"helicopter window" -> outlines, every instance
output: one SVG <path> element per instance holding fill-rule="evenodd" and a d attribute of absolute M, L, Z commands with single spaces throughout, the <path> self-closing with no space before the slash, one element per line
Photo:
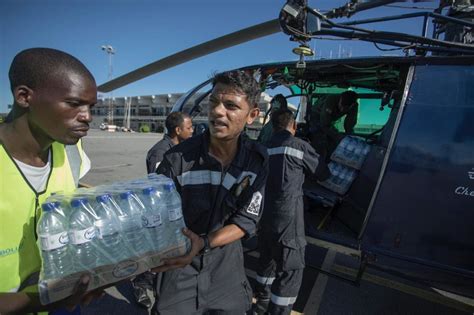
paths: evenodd
<path fill-rule="evenodd" d="M 363 136 L 364 135 L 368 135 L 382 129 L 382 128 L 386 123 L 390 114 L 390 109 L 381 110 L 381 98 L 367 98 L 363 96 L 358 99 L 359 107 L 357 123 L 354 129 L 355 134 Z M 336 124 L 336 128 L 343 132 L 343 121 Z"/>
<path fill-rule="evenodd" d="M 386 123 L 390 114 L 390 109 L 387 109 L 387 106 L 382 106 L 382 100 L 383 94 L 375 90 L 360 88 L 350 88 L 350 90 L 355 91 L 359 96 L 358 100 L 359 108 L 357 118 L 357 123 L 354 129 L 354 134 L 361 136 L 367 136 L 381 130 Z M 337 95 L 349 89 L 345 89 L 334 87 L 328 88 L 318 88 L 317 93 L 313 94 L 312 108 L 311 112 L 316 113 L 318 106 L 322 106 L 327 96 L 332 95 Z M 345 115 L 334 123 L 335 128 L 342 133 L 344 132 L 344 125 Z M 388 107 L 392 107 L 393 99 L 388 103 Z"/>
<path fill-rule="evenodd" d="M 472 67 L 458 66 L 433 66 L 424 68 L 420 67 L 416 69 L 415 78 L 421 82 L 426 82 L 425 87 L 413 91 L 410 97 L 418 99 L 418 106 L 431 106 L 462 107 L 470 107 L 474 106 L 472 101 L 474 98 L 474 90 L 472 87 L 474 80 L 474 72 Z M 443 80 L 439 78 L 446 78 L 449 77 L 449 80 Z"/>
<path fill-rule="evenodd" d="M 179 100 L 177 102 L 173 110 L 181 111 L 187 113 L 192 117 L 195 130 L 203 130 L 207 125 L 207 115 L 209 95 L 212 87 L 210 80 L 208 80 L 196 88 L 188 92 Z"/>
<path fill-rule="evenodd" d="M 196 92 L 192 95 L 190 97 L 185 103 L 182 109 L 182 111 L 186 112 L 194 116 L 194 115 L 203 116 L 207 115 L 208 99 L 208 93 L 211 85 L 204 87 Z"/>

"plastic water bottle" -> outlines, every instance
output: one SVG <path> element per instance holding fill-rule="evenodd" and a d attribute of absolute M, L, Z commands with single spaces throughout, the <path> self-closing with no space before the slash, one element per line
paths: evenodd
<path fill-rule="evenodd" d="M 344 191 L 348 188 L 349 184 L 348 180 L 349 180 L 348 168 L 344 167 L 342 167 L 340 175 L 339 174 L 341 184 L 340 185 L 343 191 Z"/>
<path fill-rule="evenodd" d="M 125 242 L 131 251 L 135 252 L 136 255 L 141 255 L 147 252 L 146 242 L 142 227 L 142 217 L 143 207 L 138 201 L 138 197 L 131 191 L 129 190 L 124 192 L 120 193 L 120 202 L 119 202 L 122 213 L 118 216 L 122 229 L 122 235 Z"/>
<path fill-rule="evenodd" d="M 346 150 L 349 144 L 351 138 L 346 136 L 346 137 L 343 138 L 341 142 L 341 148 L 344 150 Z"/>
<path fill-rule="evenodd" d="M 59 201 L 52 203 L 44 203 L 42 206 L 43 212 L 38 224 L 38 233 L 41 251 L 43 271 L 43 279 L 51 279 L 60 278 L 73 272 L 68 245 L 69 241 L 67 231 L 67 226 L 66 217 L 61 212 Z"/>
<path fill-rule="evenodd" d="M 333 172 L 334 178 L 333 180 L 334 184 L 339 185 L 340 185 L 342 181 L 340 175 L 341 177 L 341 169 L 342 169 L 340 164 L 335 163 L 333 167 Z"/>
<path fill-rule="evenodd" d="M 116 206 L 110 194 L 101 194 L 96 197 L 95 213 L 97 217 L 95 224 L 96 228 L 98 245 L 101 250 L 101 254 L 99 257 L 98 265 L 114 264 L 126 258 L 125 255 L 125 249 L 122 241 L 120 224 L 115 211 Z"/>
<path fill-rule="evenodd" d="M 351 137 L 346 137 L 348 138 L 348 142 L 346 147 L 348 152 L 353 152 L 355 147 L 355 142 L 353 138 Z"/>
<path fill-rule="evenodd" d="M 166 208 L 168 209 L 168 215 L 169 227 L 173 232 L 177 245 L 181 245 L 185 244 L 187 251 L 190 247 L 190 242 L 188 238 L 182 234 L 182 230 L 185 226 L 185 224 L 182 212 L 182 207 L 181 198 L 175 187 L 173 182 L 169 182 L 164 184 L 164 191 Z"/>
<path fill-rule="evenodd" d="M 359 158 L 362 152 L 363 146 L 364 145 L 361 141 L 357 141 L 356 144 L 356 146 L 354 152 L 357 158 Z"/>
<path fill-rule="evenodd" d="M 150 241 L 148 249 L 157 252 L 165 248 L 166 230 L 168 229 L 163 224 L 162 217 L 162 213 L 164 209 L 164 204 L 162 201 L 162 194 L 156 188 L 152 187 L 148 187 L 142 190 L 141 199 L 144 205 L 144 209 L 142 217 L 142 224 L 145 229 L 145 232 L 148 234 Z"/>
<path fill-rule="evenodd" d="M 87 199 L 85 198 L 72 199 L 71 203 L 72 211 L 69 217 L 69 237 L 71 245 L 71 250 L 73 254 L 75 267 L 76 271 L 80 271 L 89 270 L 97 266 L 97 253 L 95 249 L 97 247 L 96 240 L 96 230 L 94 222 L 93 211 Z"/>
<path fill-rule="evenodd" d="M 351 169 L 349 170 L 348 171 L 348 176 L 347 180 L 349 184 L 347 185 L 349 185 L 353 182 L 356 177 L 357 173 L 355 170 Z"/>

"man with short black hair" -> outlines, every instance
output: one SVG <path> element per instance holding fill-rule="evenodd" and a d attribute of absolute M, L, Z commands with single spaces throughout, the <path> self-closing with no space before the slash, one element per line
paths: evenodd
<path fill-rule="evenodd" d="M 191 239 L 192 247 L 188 255 L 174 259 L 166 260 L 164 266 L 154 269 L 158 272 L 164 271 L 158 285 L 159 297 L 157 303 L 157 309 L 160 314 L 243 314 L 251 307 L 252 291 L 245 274 L 242 245 L 239 239 L 254 235 L 262 211 L 264 188 L 268 172 L 267 155 L 264 147 L 255 142 L 246 139 L 242 134 L 245 125 L 253 122 L 259 115 L 257 104 L 260 94 L 260 88 L 252 73 L 240 71 L 217 74 L 212 80 L 213 88 L 209 100 L 208 120 L 210 128 L 203 134 L 195 136 L 183 143 L 177 145 L 167 152 L 157 171 L 173 179 L 181 196 L 183 213 L 187 228 L 183 233 Z"/>
<path fill-rule="evenodd" d="M 165 121 L 167 132 L 163 137 L 163 139 L 158 142 L 148 151 L 146 159 L 147 172 L 150 174 L 155 172 L 159 164 L 163 159 L 164 154 L 175 145 L 191 137 L 193 133 L 192 119 L 188 114 L 181 112 L 173 112 L 168 115 Z"/>
<path fill-rule="evenodd" d="M 305 237 L 302 186 L 306 175 L 315 176 L 320 179 L 324 179 L 327 175 L 324 164 L 319 161 L 320 157 L 308 143 L 294 136 L 296 132 L 296 122 L 292 112 L 288 109 L 280 109 L 273 114 L 272 119 L 273 129 L 273 136 L 267 144 L 269 159 L 269 174 L 266 186 L 264 208 L 258 235 L 259 264 L 257 270 L 257 302 L 255 312 L 259 314 L 290 314 L 293 305 L 296 300 L 301 283 L 305 265 L 304 254 L 306 242 Z"/>
<path fill-rule="evenodd" d="M 287 109 L 288 106 L 286 98 L 282 94 L 278 94 L 274 96 L 270 102 L 271 106 L 270 120 L 265 124 L 261 130 L 257 139 L 257 141 L 265 145 L 271 138 L 273 133 L 273 128 L 271 118 L 274 112 L 278 111 L 280 109 Z"/>
<path fill-rule="evenodd" d="M 41 305 L 38 298 L 37 285 L 41 262 L 37 244 L 36 225 L 41 213 L 40 206 L 53 191 L 71 191 L 76 188 L 79 180 L 90 168 L 90 162 L 82 149 L 80 139 L 86 135 L 92 119 L 90 109 L 97 101 L 96 83 L 92 75 L 82 63 L 74 57 L 64 52 L 46 48 L 33 48 L 22 51 L 15 56 L 9 69 L 9 79 L 14 100 L 13 107 L 6 122 L 0 125 L 0 253 L 0 313 L 17 313 L 35 312 L 79 303 L 84 298 L 89 282 L 89 277 L 85 276 L 78 282 L 75 294 L 70 298 L 45 306 Z"/>
<path fill-rule="evenodd" d="M 337 130 L 334 126 L 335 122 L 345 116 L 344 121 L 344 129 L 346 134 L 353 134 L 355 125 L 357 124 L 358 106 L 357 100 L 359 95 L 353 91 L 346 91 L 338 95 L 327 95 L 318 100 L 314 110 L 311 115 L 310 126 L 310 135 L 311 143 L 319 154 L 323 156 L 325 160 L 329 160 L 332 153 L 335 149 L 344 135 Z"/>

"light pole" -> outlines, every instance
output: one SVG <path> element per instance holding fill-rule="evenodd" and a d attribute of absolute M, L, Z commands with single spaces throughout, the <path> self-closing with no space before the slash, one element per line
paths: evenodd
<path fill-rule="evenodd" d="M 113 76 L 113 69 L 112 58 L 115 53 L 115 52 L 114 48 L 110 45 L 102 45 L 101 48 L 104 51 L 108 54 L 109 63 L 108 64 L 108 80 L 111 80 Z M 114 118 L 112 98 L 112 91 L 109 95 L 108 104 L 108 121 L 109 125 L 114 125 Z"/>

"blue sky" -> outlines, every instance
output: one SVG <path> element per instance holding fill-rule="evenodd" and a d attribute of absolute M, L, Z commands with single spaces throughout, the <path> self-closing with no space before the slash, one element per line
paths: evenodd
<path fill-rule="evenodd" d="M 12 58 L 23 49 L 34 47 L 48 47 L 63 50 L 80 59 L 90 69 L 98 84 L 107 82 L 108 57 L 100 47 L 106 44 L 112 45 L 116 51 L 113 62 L 114 76 L 118 76 L 161 58 L 198 44 L 240 29 L 276 18 L 283 4 L 284 0 L 134 0 L 1 0 L 0 5 L 0 112 L 7 112 L 7 105 L 12 103 L 8 79 L 8 71 Z M 297 59 L 290 51 L 296 44 L 289 41 L 286 35 L 279 33 L 197 59 L 152 76 L 114 91 L 114 96 L 126 96 L 184 92 L 208 78 L 214 72 L 253 64 Z M 351 41 L 318 41 L 311 44 L 320 56 L 329 57 L 331 49 L 333 57 L 337 57 L 340 45 L 347 52 L 351 50 L 353 56 L 381 54 L 373 45 Z M 376 16 L 410 13 L 415 11 L 390 7 L 384 7 L 356 15 L 358 19 Z M 419 34 L 421 20 L 410 22 L 395 22 L 387 24 L 383 28 Z M 329 9 L 344 4 L 348 0 L 308 0 L 312 8 Z M 436 3 L 416 3 L 417 6 L 434 7 Z M 414 4 L 405 2 L 405 6 Z"/>

